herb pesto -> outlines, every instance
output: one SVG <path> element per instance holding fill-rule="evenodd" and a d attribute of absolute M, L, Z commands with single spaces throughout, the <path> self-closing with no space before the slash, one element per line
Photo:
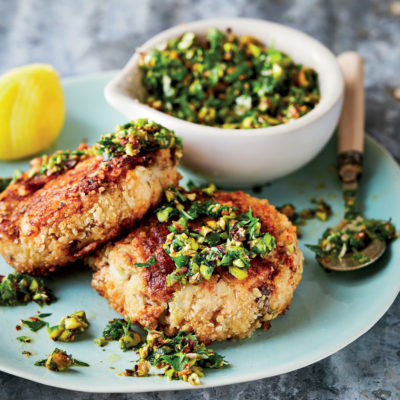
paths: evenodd
<path fill-rule="evenodd" d="M 160 223 L 171 223 L 168 227 L 170 233 L 162 247 L 174 262 L 176 267 L 175 271 L 167 276 L 167 285 L 171 286 L 176 282 L 197 284 L 203 279 L 209 280 L 216 268 L 227 267 L 230 273 L 238 279 L 245 279 L 248 275 L 247 270 L 250 266 L 250 261 L 256 257 L 264 257 L 266 253 L 273 251 L 276 246 L 276 238 L 267 232 L 262 233 L 259 219 L 253 216 L 251 208 L 246 213 L 238 213 L 236 208 L 220 204 L 211 196 L 216 186 L 211 186 L 200 190 L 207 195 L 207 200 L 197 200 L 198 192 L 186 192 L 183 188 L 171 187 L 165 191 L 166 202 L 156 212 L 157 218 Z"/>
<path fill-rule="evenodd" d="M 171 380 L 180 379 L 188 382 L 194 385 L 200 384 L 200 378 L 204 376 L 203 368 L 220 368 L 228 364 L 223 357 L 211 349 L 200 343 L 194 334 L 185 332 L 179 332 L 175 337 L 167 337 L 162 332 L 154 330 L 148 330 L 146 340 L 139 349 L 139 362 L 135 365 L 133 369 L 127 369 L 123 375 L 141 377 L 149 375 L 151 366 L 159 369 L 164 368 L 164 376 Z"/>
<path fill-rule="evenodd" d="M 238 37 L 230 32 L 224 33 L 214 28 L 210 28 L 205 39 L 189 32 L 141 55 L 140 67 L 143 74 L 143 83 L 147 93 L 144 102 L 151 107 L 187 121 L 225 128 L 262 128 L 282 124 L 301 117 L 310 111 L 318 104 L 320 97 L 317 72 L 310 68 L 297 64 L 286 54 L 276 49 L 271 45 L 267 47 L 254 37 L 248 36 Z"/>
<path fill-rule="evenodd" d="M 117 156 L 127 156 L 132 157 L 149 153 L 161 149 L 165 149 L 169 148 L 173 149 L 176 157 L 180 157 L 182 150 L 182 140 L 178 137 L 176 137 L 173 131 L 147 119 L 139 119 L 116 127 L 115 131 L 104 135 L 91 147 L 83 145 L 76 150 L 58 151 L 51 155 L 44 155 L 39 159 L 33 160 L 31 168 L 27 172 L 28 179 L 36 176 L 45 175 L 50 176 L 72 168 L 80 161 L 89 156 L 102 156 L 104 163 Z"/>
<path fill-rule="evenodd" d="M 25 274 L 15 272 L 5 276 L 0 276 L 0 306 L 14 306 L 26 304 L 33 301 L 40 305 L 50 304 L 52 302 L 56 299 L 51 290 L 46 287 L 45 281 L 41 278 L 35 278 Z"/>
<path fill-rule="evenodd" d="M 375 237 L 387 243 L 397 237 L 397 234 L 394 225 L 389 221 L 363 218 L 359 214 L 354 220 L 342 220 L 343 227 L 338 229 L 329 228 L 324 232 L 317 245 L 306 245 L 320 258 L 337 258 L 340 260 L 346 255 L 354 253 L 352 257 L 356 262 L 363 263 L 368 262 L 369 258 L 360 252 L 366 248 Z"/>

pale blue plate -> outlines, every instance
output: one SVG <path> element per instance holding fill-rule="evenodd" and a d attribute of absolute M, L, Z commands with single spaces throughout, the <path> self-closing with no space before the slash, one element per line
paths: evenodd
<path fill-rule="evenodd" d="M 303 281 L 296 292 L 289 312 L 273 321 L 270 331 L 258 331 L 251 339 L 217 344 L 212 346 L 222 353 L 231 364 L 227 369 L 208 371 L 201 387 L 210 387 L 254 380 L 283 373 L 306 366 L 332 354 L 352 342 L 374 325 L 390 306 L 400 290 L 400 239 L 394 242 L 381 260 L 369 268 L 349 273 L 326 273 L 317 265 L 311 252 L 305 248 L 305 243 L 314 243 L 325 228 L 338 222 L 343 211 L 339 184 L 334 171 L 335 157 L 335 143 L 331 142 L 318 158 L 301 170 L 264 188 L 258 196 L 267 198 L 275 205 L 291 202 L 300 208 L 309 207 L 309 197 L 321 196 L 332 204 L 335 214 L 328 224 L 312 220 L 303 230 L 304 235 L 300 242 L 306 261 Z M 59 346 L 79 359 L 90 363 L 90 368 L 77 368 L 65 373 L 55 373 L 33 365 L 34 361 L 44 358 L 55 346 L 44 330 L 34 334 L 27 330 L 17 332 L 15 327 L 19 320 L 34 315 L 39 308 L 35 305 L 0 309 L 1 340 L 0 345 L 0 369 L 31 380 L 58 387 L 91 392 L 132 392 L 189 389 L 189 384 L 156 377 L 132 378 L 118 376 L 117 372 L 130 367 L 136 358 L 135 352 L 121 353 L 114 342 L 103 350 L 93 343 L 93 339 L 100 336 L 107 321 L 117 315 L 90 286 L 91 272 L 84 267 L 52 277 L 49 281 L 59 300 L 53 305 L 44 307 L 43 311 L 53 313 L 48 319 L 53 325 L 65 314 L 83 309 L 87 312 L 91 325 L 89 332 L 76 342 Z M 103 133 L 113 128 L 116 124 L 125 122 L 123 117 L 108 106 L 103 97 L 103 88 L 113 75 L 111 72 L 98 75 L 64 81 L 67 101 L 67 118 L 65 127 L 57 144 L 58 148 L 74 148 L 86 137 L 91 144 Z M 389 154 L 371 139 L 366 138 L 365 171 L 360 194 L 363 200 L 362 209 L 366 216 L 380 218 L 392 217 L 396 226 L 400 228 L 400 170 Z M 28 163 L 0 163 L 0 176 L 9 175 L 15 167 L 26 168 Z M 23 334 L 33 337 L 33 344 L 21 344 L 14 338 Z M 10 273 L 12 269 L 1 259 L 0 274 Z M 20 353 L 25 349 L 34 354 L 28 359 Z"/>

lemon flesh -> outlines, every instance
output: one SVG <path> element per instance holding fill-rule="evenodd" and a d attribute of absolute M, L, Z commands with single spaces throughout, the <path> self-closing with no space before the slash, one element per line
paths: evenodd
<path fill-rule="evenodd" d="M 0 77 L 0 160 L 15 160 L 33 155 L 51 146 L 57 138 L 63 126 L 65 118 L 65 101 L 62 87 L 57 73 L 50 65 L 42 64 L 32 64 L 11 70 Z"/>

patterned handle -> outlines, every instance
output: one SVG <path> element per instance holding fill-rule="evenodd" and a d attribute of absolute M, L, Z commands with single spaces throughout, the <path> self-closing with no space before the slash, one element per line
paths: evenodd
<path fill-rule="evenodd" d="M 355 52 L 347 52 L 338 56 L 338 62 L 342 70 L 345 83 L 345 90 L 343 108 L 339 124 L 338 147 L 338 171 L 340 179 L 345 183 L 355 183 L 360 179 L 362 172 L 363 152 L 364 130 L 364 112 L 363 61 L 359 54 Z"/>

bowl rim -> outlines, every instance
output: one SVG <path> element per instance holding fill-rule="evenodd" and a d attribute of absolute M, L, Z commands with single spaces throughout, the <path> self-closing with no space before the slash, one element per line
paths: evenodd
<path fill-rule="evenodd" d="M 152 119 L 159 121 L 175 130 L 178 129 L 190 134 L 194 129 L 199 133 L 211 135 L 249 136 L 269 136 L 296 132 L 319 120 L 333 109 L 342 100 L 344 93 L 344 81 L 343 76 L 334 54 L 323 44 L 309 35 L 301 31 L 285 25 L 271 21 L 252 18 L 230 17 L 220 17 L 222 18 L 203 19 L 179 24 L 162 31 L 157 34 L 138 47 L 122 70 L 106 86 L 104 91 L 106 100 L 117 109 L 121 101 L 128 102 L 143 110 L 148 115 L 152 115 Z M 126 77 L 130 75 L 132 71 L 137 69 L 141 52 L 146 52 L 169 39 L 179 36 L 188 31 L 216 26 L 219 30 L 222 24 L 232 26 L 233 31 L 237 25 L 256 23 L 263 25 L 267 28 L 284 31 L 290 35 L 295 35 L 321 51 L 326 62 L 330 67 L 330 74 L 328 78 L 336 81 L 329 96 L 321 96 L 321 100 L 313 109 L 303 116 L 280 125 L 262 128 L 241 129 L 223 128 L 199 124 L 175 117 L 153 108 L 141 102 L 138 98 L 128 94 L 126 90 L 122 88 Z M 291 51 L 286 51 L 289 55 Z"/>

